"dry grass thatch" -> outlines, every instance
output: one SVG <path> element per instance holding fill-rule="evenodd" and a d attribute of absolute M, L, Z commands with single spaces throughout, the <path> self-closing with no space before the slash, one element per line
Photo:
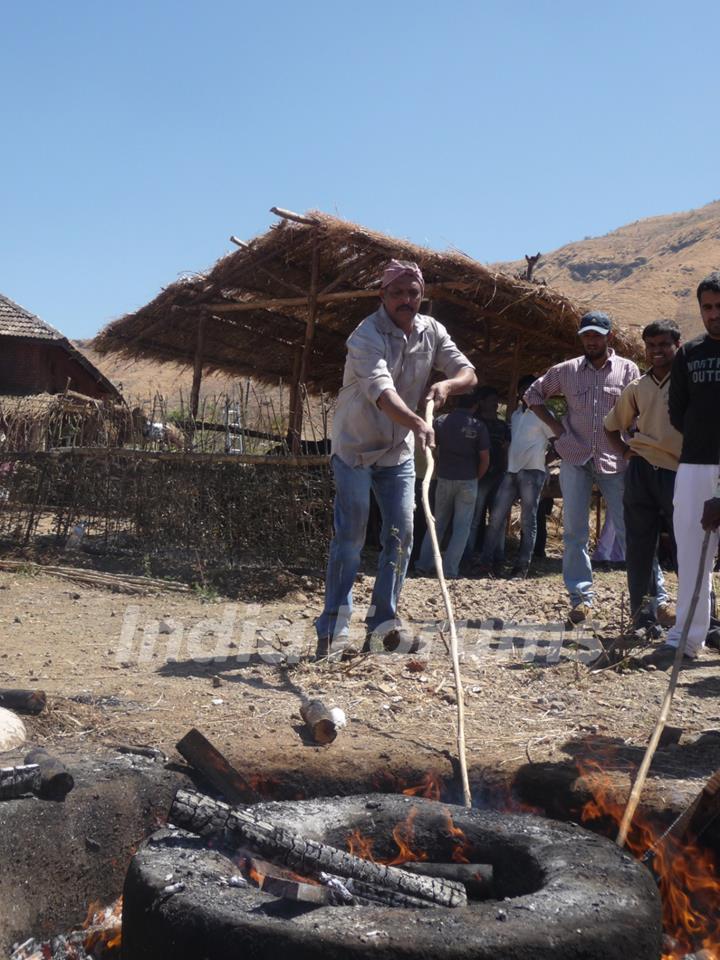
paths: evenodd
<path fill-rule="evenodd" d="M 317 252 L 319 306 L 306 383 L 310 392 L 337 392 L 341 383 L 346 338 L 356 325 L 377 307 L 373 292 L 384 264 L 392 257 L 418 261 L 424 273 L 432 314 L 444 323 L 460 347 L 477 366 L 481 380 L 506 390 L 515 374 L 542 373 L 549 365 L 578 353 L 576 330 L 581 311 L 569 300 L 549 288 L 492 271 L 460 252 L 439 253 L 318 212 L 295 219 L 284 218 L 262 235 L 218 261 L 208 273 L 173 283 L 146 306 L 109 324 L 93 342 L 99 353 L 115 352 L 127 358 L 193 363 L 197 348 L 199 322 L 204 315 L 203 369 L 247 376 L 269 384 L 293 380 L 297 373 L 306 330 L 314 248 Z M 638 343 L 622 331 L 617 332 L 616 349 L 623 354 L 637 357 Z M 265 300 L 265 306 L 234 308 L 228 304 L 248 304 Z M 270 305 L 266 300 L 286 301 Z"/>

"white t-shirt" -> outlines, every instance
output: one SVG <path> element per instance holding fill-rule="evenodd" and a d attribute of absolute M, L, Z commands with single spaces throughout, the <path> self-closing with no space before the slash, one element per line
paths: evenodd
<path fill-rule="evenodd" d="M 542 421 L 528 408 L 523 410 L 519 408 L 513 412 L 511 419 L 511 440 L 508 456 L 508 472 L 516 473 L 520 470 L 546 470 L 545 457 L 549 438 L 553 436 L 553 432 L 549 426 Z"/>

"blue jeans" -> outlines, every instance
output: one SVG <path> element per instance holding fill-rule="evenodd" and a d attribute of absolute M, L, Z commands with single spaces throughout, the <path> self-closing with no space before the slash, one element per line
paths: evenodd
<path fill-rule="evenodd" d="M 592 604 L 592 568 L 588 548 L 589 526 L 589 512 L 593 482 L 597 484 L 606 503 L 607 510 L 613 522 L 619 544 L 625 550 L 625 532 L 623 506 L 624 473 L 603 474 L 595 470 L 594 461 L 590 460 L 586 464 L 578 466 L 563 460 L 560 470 L 560 485 L 563 497 L 563 578 L 573 606 L 582 603 Z"/>
<path fill-rule="evenodd" d="M 505 536 L 505 525 L 514 501 L 519 497 L 521 502 L 521 542 L 516 561 L 516 566 L 529 567 L 537 533 L 537 510 L 546 475 L 545 470 L 532 470 L 521 470 L 516 473 L 506 473 L 495 497 L 490 520 L 486 532 L 481 558 L 482 564 L 492 564 L 497 554 L 501 542 Z"/>
<path fill-rule="evenodd" d="M 476 504 L 470 528 L 467 542 L 462 559 L 463 564 L 470 564 L 475 553 L 479 531 L 487 501 L 491 500 L 494 506 L 494 496 L 501 482 L 496 475 L 489 478 L 485 477 L 478 481 Z M 494 560 L 502 560 L 504 553 L 502 549 L 495 556 Z"/>
<path fill-rule="evenodd" d="M 452 533 L 443 557 L 443 570 L 446 577 L 457 577 L 461 559 L 467 543 L 476 503 L 478 484 L 478 480 L 454 480 L 438 478 L 435 495 L 435 516 L 437 537 L 439 544 L 452 522 Z M 429 533 L 425 533 L 417 567 L 422 571 L 430 571 L 434 569 L 432 543 Z"/>
<path fill-rule="evenodd" d="M 316 622 L 316 630 L 319 638 L 347 637 L 352 609 L 352 588 L 359 569 L 362 549 L 364 545 L 372 490 L 378 503 L 381 515 L 381 550 L 371 604 L 366 620 L 368 630 L 373 631 L 382 624 L 396 621 L 398 600 L 405 576 L 412 546 L 415 471 L 412 457 L 399 465 L 387 466 L 350 467 L 335 454 L 331 459 L 335 480 L 334 535 L 331 542 L 326 576 L 324 609 Z"/>

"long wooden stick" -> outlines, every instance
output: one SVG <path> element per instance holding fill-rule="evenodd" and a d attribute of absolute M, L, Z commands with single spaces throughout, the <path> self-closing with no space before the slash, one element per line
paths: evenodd
<path fill-rule="evenodd" d="M 422 500 L 427 523 L 427 528 L 431 538 L 435 565 L 449 624 L 450 640 L 450 650 L 455 682 L 457 705 L 457 746 L 463 792 L 464 805 L 470 809 L 472 804 L 467 767 L 465 738 L 464 709 L 464 694 L 460 672 L 457 635 L 452 605 L 444 575 L 434 517 L 429 504 L 429 488 L 434 466 L 434 460 L 431 450 L 425 447 L 426 469 L 422 484 Z M 426 404 L 425 419 L 428 426 L 432 426 L 434 402 L 430 400 Z"/>
<path fill-rule="evenodd" d="M 694 590 L 687 616 L 685 620 L 675 656 L 671 676 L 658 719 L 631 792 L 616 840 L 617 846 L 624 846 L 657 745 L 668 718 L 691 623 L 695 614 L 703 581 L 705 577 L 705 567 L 711 534 L 711 530 L 707 530 L 704 535 Z"/>

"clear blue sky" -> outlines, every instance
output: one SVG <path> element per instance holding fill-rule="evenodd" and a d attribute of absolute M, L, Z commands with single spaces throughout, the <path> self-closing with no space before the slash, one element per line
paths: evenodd
<path fill-rule="evenodd" d="M 452 245 L 483 261 L 511 259 L 610 230 L 638 218 L 700 206 L 720 196 L 717 2 L 535 0 L 474 0 L 250 2 L 223 0 L 65 0 L 0 0 L 0 289 L 74 338 L 92 336 L 110 319 L 140 307 L 182 272 L 204 269 L 230 248 L 230 233 L 249 239 L 275 221 L 268 209 L 275 204 L 299 211 L 317 208 L 441 249 Z"/>

